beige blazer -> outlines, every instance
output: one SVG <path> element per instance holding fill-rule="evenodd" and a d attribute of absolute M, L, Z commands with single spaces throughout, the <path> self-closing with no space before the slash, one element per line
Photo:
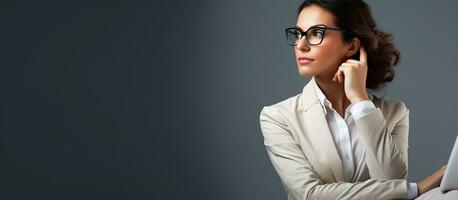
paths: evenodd
<path fill-rule="evenodd" d="M 363 182 L 350 183 L 344 182 L 342 163 L 331 134 L 322 108 L 312 83 L 316 79 L 312 78 L 304 87 L 302 92 L 283 101 L 262 108 L 260 115 L 260 126 L 269 158 L 281 180 L 289 200 L 319 199 L 323 200 L 350 199 L 363 199 L 367 200 L 382 199 L 407 199 L 408 149 L 409 111 L 403 102 L 391 100 L 381 99 L 373 95 L 367 94 L 377 108 L 354 122 L 359 131 L 358 135 L 365 147 L 367 167 L 371 178 Z"/>

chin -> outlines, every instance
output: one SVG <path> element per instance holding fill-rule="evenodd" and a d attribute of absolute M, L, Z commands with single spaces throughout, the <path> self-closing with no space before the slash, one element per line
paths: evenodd
<path fill-rule="evenodd" d="M 298 65 L 298 71 L 300 75 L 306 77 L 310 77 L 316 75 L 318 72 L 310 66 L 300 65 Z"/>

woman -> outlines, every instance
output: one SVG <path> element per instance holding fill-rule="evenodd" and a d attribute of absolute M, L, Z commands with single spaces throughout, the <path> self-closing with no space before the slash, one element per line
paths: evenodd
<path fill-rule="evenodd" d="M 413 199 L 435 188 L 440 184 L 445 166 L 418 183 L 407 182 L 408 166 L 408 145 L 409 111 L 403 102 L 383 99 L 367 93 L 366 89 L 378 90 L 394 78 L 394 66 L 399 62 L 400 54 L 393 44 L 391 35 L 378 29 L 367 4 L 360 0 L 345 1 L 329 0 L 309 0 L 302 3 L 298 10 L 297 26 L 286 29 L 288 43 L 294 47 L 299 72 L 301 76 L 312 77 L 301 93 L 273 105 L 264 106 L 260 114 L 260 123 L 265 145 L 270 159 L 290 199 Z M 456 192 L 451 195 L 458 196 Z"/>

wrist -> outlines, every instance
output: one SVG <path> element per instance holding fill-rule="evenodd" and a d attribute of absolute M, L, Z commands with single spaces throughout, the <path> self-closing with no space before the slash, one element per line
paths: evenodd
<path fill-rule="evenodd" d="M 368 98 L 367 94 L 363 96 L 350 99 L 350 102 L 353 104 L 355 104 L 361 101 L 369 100 L 369 96 Z"/>
<path fill-rule="evenodd" d="M 417 183 L 417 187 L 418 195 L 419 196 L 424 193 L 423 192 L 421 189 L 423 188 L 420 188 L 420 184 L 422 183 Z"/>

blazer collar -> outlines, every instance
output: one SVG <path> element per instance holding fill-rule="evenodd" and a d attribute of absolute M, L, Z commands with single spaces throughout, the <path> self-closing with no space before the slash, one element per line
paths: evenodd
<path fill-rule="evenodd" d="M 303 87 L 301 98 L 301 107 L 304 112 L 308 110 L 312 105 L 321 103 L 320 102 L 318 97 L 316 94 L 314 86 L 315 79 L 313 76 L 310 81 Z"/>

